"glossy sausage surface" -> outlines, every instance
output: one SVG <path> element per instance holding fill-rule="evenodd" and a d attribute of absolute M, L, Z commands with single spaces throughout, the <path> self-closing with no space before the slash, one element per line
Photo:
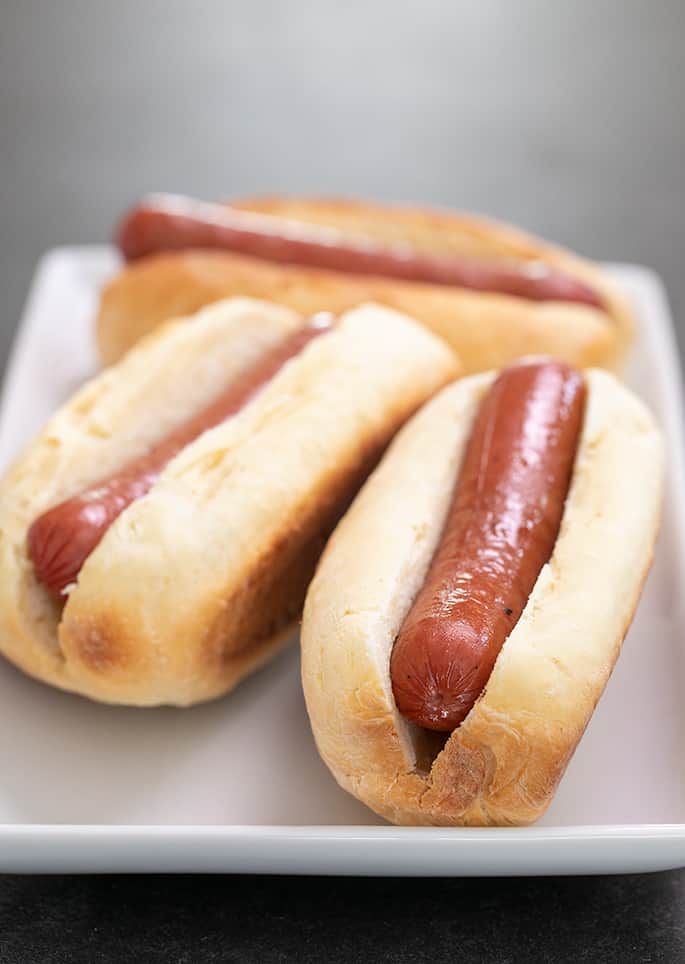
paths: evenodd
<path fill-rule="evenodd" d="M 426 579 L 400 630 L 391 655 L 390 672 L 396 704 L 405 717 L 428 730 L 452 731 L 465 717 L 486 684 L 501 647 L 521 615 L 543 565 L 549 560 L 558 534 L 580 434 L 585 400 L 585 384 L 581 374 L 562 362 L 518 364 L 502 371 L 481 404 L 467 448 L 440 543 L 427 573 Z"/>
<path fill-rule="evenodd" d="M 74 583 L 85 560 L 98 544 L 111 524 L 128 505 L 148 492 L 168 462 L 203 432 L 217 425 L 240 410 L 270 381 L 289 359 L 296 355 L 313 339 L 331 330 L 334 324 L 332 316 L 322 313 L 271 349 L 253 365 L 235 379 L 221 396 L 158 443 L 147 453 L 129 463 L 113 475 L 94 483 L 85 490 L 53 507 L 35 520 L 28 532 L 28 549 L 37 577 L 53 595 L 60 597 L 68 586 Z"/>
<path fill-rule="evenodd" d="M 344 272 L 466 288 L 477 291 L 502 293 L 538 301 L 558 300 L 586 304 L 600 309 L 604 307 L 600 295 L 585 283 L 539 260 L 505 264 L 451 255 L 438 256 L 419 252 L 408 244 L 381 245 L 370 239 L 352 238 L 337 229 L 175 196 L 159 195 L 142 202 L 127 213 L 119 227 L 116 240 L 122 253 L 128 261 L 161 251 L 192 248 L 219 248 L 269 261 Z"/>

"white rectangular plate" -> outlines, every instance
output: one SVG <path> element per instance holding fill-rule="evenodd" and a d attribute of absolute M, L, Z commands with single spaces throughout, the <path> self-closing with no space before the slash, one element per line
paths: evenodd
<path fill-rule="evenodd" d="M 441 875 L 599 873 L 656 870 L 685 865 L 685 708 L 681 643 L 685 636 L 685 527 L 681 500 L 685 492 L 681 382 L 672 325 L 661 282 L 649 270 L 631 265 L 610 268 L 635 305 L 641 324 L 628 381 L 659 417 L 668 441 L 669 475 L 663 527 L 651 575 L 613 677 L 544 820 L 527 829 L 399 829 L 382 824 L 372 813 L 338 788 L 315 752 L 301 694 L 296 644 L 224 699 L 189 710 L 140 710 L 101 706 L 31 681 L 0 660 L 0 872 L 165 871 Z M 115 255 L 106 247 L 56 249 L 40 265 L 6 375 L 0 420 L 0 468 L 6 463 L 80 383 L 97 370 L 91 328 L 99 287 L 116 267 Z"/>

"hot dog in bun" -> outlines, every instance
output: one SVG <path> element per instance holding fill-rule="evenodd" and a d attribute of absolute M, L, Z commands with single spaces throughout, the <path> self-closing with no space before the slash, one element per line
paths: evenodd
<path fill-rule="evenodd" d="M 449 348 L 419 325 L 384 308 L 367 305 L 338 318 L 317 316 L 308 320 L 280 306 L 237 298 L 211 306 L 191 321 L 173 321 L 143 341 L 124 360 L 86 385 L 53 417 L 0 483 L 0 649 L 20 668 L 46 682 L 105 702 L 186 705 L 220 695 L 267 658 L 290 633 L 300 614 L 306 588 L 328 533 L 398 427 L 419 405 L 457 373 L 457 362 Z"/>
<path fill-rule="evenodd" d="M 580 372 L 557 360 L 529 359 L 501 371 L 472 376 L 447 387 L 404 427 L 332 536 L 307 595 L 302 628 L 302 675 L 308 712 L 319 752 L 341 786 L 393 823 L 439 825 L 529 824 L 544 812 L 585 729 L 616 660 L 651 561 L 660 510 L 662 453 L 659 431 L 642 403 L 605 371 Z"/>
<path fill-rule="evenodd" d="M 500 366 L 526 353 L 547 353 L 580 366 L 596 365 L 619 370 L 631 341 L 633 324 L 631 311 L 604 272 L 590 262 L 503 224 L 452 212 L 347 200 L 271 197 L 215 205 L 169 195 L 154 195 L 127 212 L 117 231 L 117 243 L 128 265 L 104 290 L 97 320 L 97 337 L 103 362 L 112 363 L 145 333 L 169 316 L 193 312 L 206 303 L 234 294 L 272 299 L 305 315 L 325 309 L 337 314 L 369 299 L 408 313 L 450 343 L 459 352 L 466 373 Z"/>

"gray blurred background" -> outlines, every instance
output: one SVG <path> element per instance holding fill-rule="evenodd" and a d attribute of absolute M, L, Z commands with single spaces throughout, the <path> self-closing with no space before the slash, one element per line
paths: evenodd
<path fill-rule="evenodd" d="M 166 189 L 212 198 L 259 191 L 338 192 L 454 205 L 511 220 L 596 257 L 647 263 L 665 278 L 678 324 L 681 349 L 685 346 L 685 265 L 685 126 L 683 122 L 685 4 L 678 0 L 581 0 L 565 3 L 536 0 L 375 0 L 363 3 L 189 0 L 64 0 L 0 0 L 0 366 L 4 361 L 37 257 L 52 245 L 105 241 L 124 207 L 143 192 Z"/>

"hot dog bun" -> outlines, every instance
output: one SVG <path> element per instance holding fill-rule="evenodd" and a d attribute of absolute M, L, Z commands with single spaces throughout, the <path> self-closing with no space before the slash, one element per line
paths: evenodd
<path fill-rule="evenodd" d="M 194 250 L 154 254 L 124 268 L 104 290 L 96 324 L 100 354 L 105 365 L 117 360 L 137 339 L 169 316 L 191 313 L 206 303 L 234 294 L 268 298 L 304 314 L 326 309 L 338 313 L 370 299 L 412 315 L 458 350 L 466 373 L 497 367 L 527 352 L 558 356 L 578 366 L 594 365 L 620 370 L 632 339 L 633 319 L 629 307 L 602 270 L 587 261 L 505 225 L 456 213 L 345 200 L 269 197 L 236 202 L 231 206 L 347 231 L 350 238 L 365 237 L 383 243 L 408 242 L 420 253 L 458 255 L 507 264 L 520 260 L 545 262 L 590 285 L 600 296 L 607 310 L 564 301 L 534 301 L 510 295 L 286 265 L 222 251 Z"/>
<path fill-rule="evenodd" d="M 441 752 L 399 715 L 392 696 L 389 661 L 394 640 L 422 584 L 441 535 L 455 481 L 478 406 L 495 377 L 492 372 L 471 377 L 446 388 L 404 427 L 332 536 L 307 595 L 302 628 L 302 675 L 308 712 L 319 752 L 340 785 L 387 819 L 398 824 L 453 825 L 530 824 L 545 811 L 609 677 L 638 600 L 652 556 L 660 509 L 662 455 L 660 435 L 645 407 L 607 372 L 587 371 L 587 406 L 574 470 L 560 530 L 550 561 L 544 566 L 520 618 L 500 652 L 485 689 L 461 725 L 450 734 Z"/>
<path fill-rule="evenodd" d="M 410 320 L 376 306 L 363 306 L 340 319 L 333 331 L 308 344 L 239 413 L 197 438 L 169 463 L 149 492 L 124 509 L 86 560 L 62 610 L 37 581 L 27 553 L 26 532 L 38 514 L 136 456 L 208 403 L 267 349 L 304 322 L 285 308 L 242 299 L 214 305 L 192 321 L 172 322 L 144 341 L 121 362 L 85 386 L 53 417 L 0 483 L 0 650 L 24 671 L 51 684 L 106 702 L 186 705 L 220 695 L 266 658 L 284 641 L 300 613 L 306 587 L 327 534 L 396 429 L 421 403 L 455 374 L 457 361 L 444 344 Z"/>

